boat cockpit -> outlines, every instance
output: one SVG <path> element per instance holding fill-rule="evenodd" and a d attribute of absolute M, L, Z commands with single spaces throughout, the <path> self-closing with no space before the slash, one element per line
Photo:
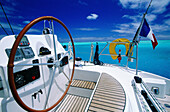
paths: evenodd
<path fill-rule="evenodd" d="M 79 58 L 75 58 L 75 49 L 72 37 L 66 26 L 58 19 L 50 16 L 43 16 L 32 21 L 26 26 L 23 29 L 17 36 L 15 35 L 6 36 L 0 40 L 0 80 L 0 112 L 21 112 L 25 111 L 40 112 L 46 111 L 57 112 L 65 112 L 70 111 L 75 112 L 110 111 L 122 111 L 126 112 L 153 111 L 167 111 L 158 102 L 150 90 L 154 87 L 153 93 L 159 97 L 161 97 L 170 94 L 170 87 L 167 86 L 170 82 L 169 80 L 155 75 L 140 71 L 141 76 L 136 76 L 134 69 L 112 65 L 98 65 L 88 62 L 86 63 Z M 67 48 L 60 43 L 57 36 L 54 33 L 53 21 L 59 23 L 66 31 L 70 39 L 70 43 L 67 43 Z M 51 29 L 45 28 L 42 35 L 30 35 L 26 34 L 31 27 L 43 20 L 51 21 Z M 150 85 L 148 90 L 143 81 L 142 76 L 146 79 L 154 78 L 156 81 L 152 83 L 148 81 Z M 112 56 L 112 58 L 117 58 L 117 54 Z M 115 53 L 111 47 L 110 51 Z M 129 49 L 129 44 L 125 46 Z M 114 43 L 113 47 L 115 47 Z"/>

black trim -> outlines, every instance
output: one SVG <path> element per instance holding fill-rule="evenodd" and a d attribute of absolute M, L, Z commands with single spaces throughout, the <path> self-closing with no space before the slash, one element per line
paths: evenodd
<path fill-rule="evenodd" d="M 4 89 L 2 86 L 0 89 L 0 91 Z"/>
<path fill-rule="evenodd" d="M 153 112 L 158 112 L 156 108 L 155 108 L 153 104 L 150 100 L 145 90 L 141 90 L 141 93 L 145 99 L 148 104 L 150 108 Z"/>
<path fill-rule="evenodd" d="M 136 83 L 141 83 L 142 82 L 142 78 L 141 78 L 137 76 L 134 77 Z"/>

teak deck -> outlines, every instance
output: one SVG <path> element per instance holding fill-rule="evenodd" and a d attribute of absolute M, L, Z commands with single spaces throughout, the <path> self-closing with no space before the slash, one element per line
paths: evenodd
<path fill-rule="evenodd" d="M 82 97 L 78 96 L 71 95 L 67 95 L 66 97 L 60 106 L 57 110 L 56 112 L 84 112 L 87 104 L 89 100 L 89 98 Z"/>
<path fill-rule="evenodd" d="M 111 111 L 122 112 L 124 110 L 125 104 L 125 94 L 123 89 L 119 82 L 111 76 L 105 73 L 103 73 L 100 80 L 94 95 L 88 111 L 90 112 L 93 111 L 103 111 L 101 112 L 107 111 Z"/>
<path fill-rule="evenodd" d="M 73 80 L 73 83 L 72 81 L 71 86 L 82 88 L 90 89 L 94 89 L 95 85 L 95 82 L 86 81 L 80 80 Z"/>
<path fill-rule="evenodd" d="M 93 82 L 78 80 L 73 80 L 71 86 L 88 89 L 93 89 L 97 86 L 97 89 L 96 89 L 93 97 L 90 103 L 90 105 L 88 109 L 88 112 L 98 112 L 96 111 L 105 112 L 111 112 L 113 111 L 120 112 L 124 111 L 125 105 L 125 93 L 122 87 L 118 81 L 111 76 L 105 73 L 103 73 L 99 81 L 98 85 L 97 85 Z M 89 98 L 77 96 L 69 94 L 68 94 L 56 112 L 84 112 L 86 108 L 89 101 L 90 101 Z"/>

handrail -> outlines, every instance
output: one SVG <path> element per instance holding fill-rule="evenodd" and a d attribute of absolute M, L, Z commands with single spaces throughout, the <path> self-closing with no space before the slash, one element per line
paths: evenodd
<path fill-rule="evenodd" d="M 91 43 L 91 51 L 90 55 L 89 62 L 91 62 L 91 58 L 93 57 L 94 53 L 93 49 L 94 47 L 93 43 Z"/>
<path fill-rule="evenodd" d="M 119 55 L 109 54 L 99 54 L 102 55 L 108 55 L 113 56 L 117 56 Z M 121 55 L 121 57 L 126 57 L 126 55 Z"/>
<path fill-rule="evenodd" d="M 109 43 L 107 41 L 107 44 L 100 53 L 99 56 L 101 55 L 101 54 L 105 49 L 108 45 Z"/>
<path fill-rule="evenodd" d="M 117 43 L 117 44 L 121 43 L 125 43 L 126 45 L 126 43 L 133 44 L 133 42 L 96 42 L 99 43 L 107 43 L 104 47 L 99 54 L 99 56 L 102 55 L 113 56 L 117 56 L 119 55 L 111 54 L 102 54 L 103 52 L 110 43 Z M 131 56 L 133 51 L 134 51 L 134 48 L 131 52 L 130 56 L 126 54 L 124 55 L 120 55 L 123 57 L 128 57 L 127 62 L 126 68 L 128 65 L 129 58 L 130 59 L 137 59 L 137 57 L 133 57 Z M 91 51 L 89 59 L 89 61 L 90 63 L 93 56 L 94 56 L 94 52 L 93 47 L 94 49 L 93 41 L 91 44 Z M 136 51 L 139 51 L 137 49 L 139 48 L 137 48 Z M 129 50 L 127 51 L 130 51 L 130 47 Z M 136 45 L 135 43 L 134 45 Z M 137 73 L 136 72 L 136 74 L 137 74 Z"/>
<path fill-rule="evenodd" d="M 128 42 L 97 42 L 100 43 L 130 43 Z"/>

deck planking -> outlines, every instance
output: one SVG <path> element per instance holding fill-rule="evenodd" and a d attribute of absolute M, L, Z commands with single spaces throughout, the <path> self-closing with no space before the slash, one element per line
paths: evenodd
<path fill-rule="evenodd" d="M 92 100 L 88 110 L 90 112 L 94 111 L 97 112 L 112 112 L 117 111 L 115 112 L 120 112 L 124 111 L 126 99 L 125 93 L 122 86 L 121 85 L 116 79 L 109 75 L 105 73 L 104 72 L 101 76 L 100 80 L 97 86 L 97 88 L 95 92 Z"/>
<path fill-rule="evenodd" d="M 93 90 L 95 86 L 95 82 L 88 81 L 80 80 L 73 80 L 73 82 L 71 84 L 72 87 L 76 87 L 88 89 L 92 89 Z"/>
<path fill-rule="evenodd" d="M 125 99 L 126 99 L 124 90 L 123 89 L 119 82 L 111 76 L 105 73 L 103 73 L 99 81 L 98 86 L 95 82 L 91 82 L 82 80 L 73 80 L 73 82 L 71 84 L 72 87 L 82 88 L 86 89 L 90 89 L 92 90 L 97 86 L 95 92 L 88 108 L 87 108 L 89 102 L 89 98 L 78 96 L 70 94 L 67 94 L 65 98 L 61 104 L 57 109 L 56 112 L 83 112 L 87 109 L 86 108 L 88 109 L 88 112 L 112 112 L 117 111 L 115 112 L 120 112 L 124 111 L 125 105 Z"/>

